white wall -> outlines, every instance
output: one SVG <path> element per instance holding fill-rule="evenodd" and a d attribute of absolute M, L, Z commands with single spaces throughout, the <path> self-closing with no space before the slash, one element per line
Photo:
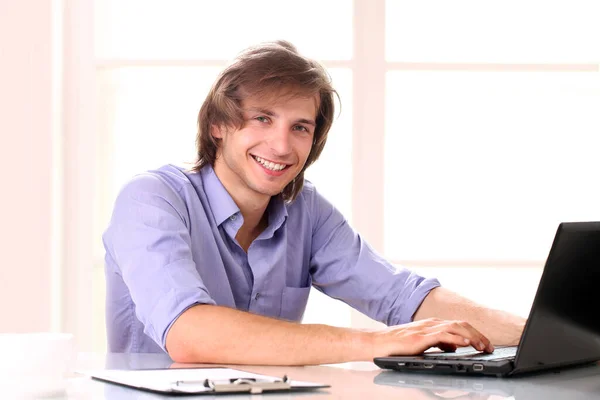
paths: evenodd
<path fill-rule="evenodd" d="M 52 192 L 51 182 L 53 164 L 52 151 L 52 23 L 51 0 L 1 0 L 0 5 L 0 130 L 1 134 L 0 179 L 2 186 L 0 205 L 0 283 L 0 332 L 48 331 L 52 328 L 51 310 L 52 302 L 52 254 L 51 250 Z"/>

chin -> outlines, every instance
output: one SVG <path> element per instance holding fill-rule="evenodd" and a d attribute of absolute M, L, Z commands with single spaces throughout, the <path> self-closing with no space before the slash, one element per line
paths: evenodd
<path fill-rule="evenodd" d="M 280 187 L 276 187 L 268 185 L 262 185 L 258 184 L 260 185 L 255 185 L 251 186 L 254 190 L 254 191 L 263 195 L 270 196 L 274 196 L 280 194 L 281 192 L 285 187 L 286 186 Z"/>
<path fill-rule="evenodd" d="M 261 190 L 260 193 L 267 195 L 271 197 L 279 195 L 283 190 L 285 188 L 280 188 L 282 189 L 273 189 Z"/>
<path fill-rule="evenodd" d="M 273 185 L 274 182 L 266 182 L 254 181 L 255 184 L 250 186 L 257 192 L 264 195 L 273 196 L 279 195 L 292 180 L 285 182 L 285 185 L 280 184 L 278 185 Z"/>

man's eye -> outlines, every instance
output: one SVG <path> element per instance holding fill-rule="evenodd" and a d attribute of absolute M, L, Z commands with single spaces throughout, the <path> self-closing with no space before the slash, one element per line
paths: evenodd
<path fill-rule="evenodd" d="M 295 130 L 306 132 L 309 132 L 309 130 L 305 127 L 301 125 L 297 125 L 294 127 L 294 131 Z"/>
<path fill-rule="evenodd" d="M 263 116 L 259 116 L 255 118 L 257 121 L 262 122 L 268 122 L 268 118 Z"/>

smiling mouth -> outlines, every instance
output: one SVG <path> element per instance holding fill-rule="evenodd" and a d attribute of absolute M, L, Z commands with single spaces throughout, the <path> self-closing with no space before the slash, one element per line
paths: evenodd
<path fill-rule="evenodd" d="M 285 164 L 274 163 L 272 162 L 257 156 L 253 155 L 252 156 L 255 160 L 255 161 L 265 168 L 272 171 L 277 172 L 281 171 L 289 167 L 289 165 Z"/>

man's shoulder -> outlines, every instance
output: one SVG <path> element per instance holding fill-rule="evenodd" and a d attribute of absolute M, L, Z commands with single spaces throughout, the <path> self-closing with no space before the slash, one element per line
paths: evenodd
<path fill-rule="evenodd" d="M 167 190 L 176 192 L 180 192 L 183 190 L 187 190 L 193 187 L 192 181 L 196 173 L 179 166 L 168 164 L 156 169 L 146 171 L 136 175 L 125 185 L 125 189 L 147 191 L 162 191 Z"/>
<path fill-rule="evenodd" d="M 182 167 L 173 165 L 166 165 L 159 168 L 140 173 L 132 177 L 121 189 L 117 198 L 117 204 L 124 201 L 127 202 L 133 200 L 147 202 L 147 201 L 154 202 L 162 199 L 170 203 L 174 206 L 184 206 L 188 199 L 197 197 L 193 181 L 197 181 L 201 186 L 201 180 L 196 173 L 189 171 Z"/>
<path fill-rule="evenodd" d="M 294 201 L 289 206 L 298 207 L 298 206 L 305 207 L 313 203 L 314 197 L 318 194 L 315 186 L 310 180 L 304 179 L 303 187 L 302 189 Z"/>
<path fill-rule="evenodd" d="M 305 179 L 303 188 L 294 203 L 302 204 L 296 208 L 308 216 L 315 221 L 320 219 L 323 217 L 329 217 L 332 213 L 339 214 L 339 211 L 327 197 L 320 192 L 314 184 L 308 180 Z"/>
<path fill-rule="evenodd" d="M 292 213 L 298 212 L 308 217 L 320 212 L 322 207 L 322 203 L 324 199 L 314 184 L 305 178 L 302 189 L 294 201 L 288 204 L 288 211 Z"/>

